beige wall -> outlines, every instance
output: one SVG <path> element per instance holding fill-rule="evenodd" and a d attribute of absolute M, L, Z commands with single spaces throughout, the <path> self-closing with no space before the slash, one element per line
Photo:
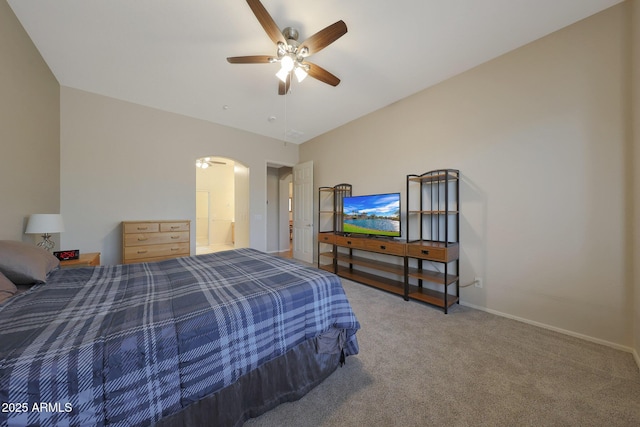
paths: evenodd
<path fill-rule="evenodd" d="M 104 264 L 118 263 L 121 258 L 120 221 L 125 220 L 150 219 L 190 219 L 195 224 L 196 174 L 195 159 L 204 156 L 220 156 L 236 160 L 249 168 L 250 194 L 248 217 L 235 220 L 250 222 L 250 247 L 266 250 L 266 163 L 296 164 L 299 146 L 207 122 L 65 87 L 61 87 L 61 209 L 70 230 L 62 235 L 63 246 L 84 251 L 101 251 Z M 192 232 L 192 253 L 195 253 L 195 228 Z"/>
<path fill-rule="evenodd" d="M 622 347 L 632 347 L 632 288 L 628 286 L 626 246 L 627 173 L 629 68 L 627 48 L 630 36 L 628 3 L 624 3 L 423 91 L 300 146 L 300 161 L 314 160 L 316 186 L 328 186 L 343 182 L 352 183 L 354 194 L 405 191 L 405 174 L 420 173 L 439 168 L 461 169 L 461 285 L 470 284 L 475 276 L 484 277 L 484 288 L 467 287 L 460 290 L 463 303 Z"/>
<path fill-rule="evenodd" d="M 59 85 L 55 78 L 11 10 L 6 1 L 2 0 L 0 4 L 0 105 L 0 201 L 0 239 L 24 240 L 31 241 L 32 237 L 23 234 L 26 218 L 33 213 L 58 213 L 60 208 L 59 199 L 59 175 L 60 171 L 59 152 Z"/>
<path fill-rule="evenodd" d="M 634 170 L 632 191 L 628 196 L 634 199 L 632 226 L 633 233 L 632 250 L 631 256 L 632 264 L 635 268 L 633 271 L 633 282 L 635 298 L 634 311 L 635 315 L 634 322 L 634 345 L 636 361 L 640 367 L 640 262 L 637 262 L 640 251 L 640 169 L 640 115 L 640 4 L 640 0 L 633 0 L 631 3 L 632 11 L 631 15 L 632 23 L 632 41 L 631 45 L 632 51 L 632 116 L 633 156 L 630 156 L 635 166 Z"/>

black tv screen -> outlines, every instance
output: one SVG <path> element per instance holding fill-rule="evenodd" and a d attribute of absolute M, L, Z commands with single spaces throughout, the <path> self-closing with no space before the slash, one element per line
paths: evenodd
<path fill-rule="evenodd" d="M 390 193 L 388 194 L 378 194 L 361 196 L 345 197 L 343 200 L 343 232 L 349 234 L 361 234 L 375 236 L 400 237 L 401 233 L 400 208 L 400 193 Z"/>

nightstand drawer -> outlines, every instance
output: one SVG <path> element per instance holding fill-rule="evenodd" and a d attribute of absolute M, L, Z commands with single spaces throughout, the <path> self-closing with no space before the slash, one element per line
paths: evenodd
<path fill-rule="evenodd" d="M 444 243 L 438 242 L 424 242 L 420 243 L 411 243 L 407 245 L 407 256 L 441 262 L 448 262 L 457 259 L 459 252 L 459 247 L 457 243 L 450 244 L 447 247 Z"/>

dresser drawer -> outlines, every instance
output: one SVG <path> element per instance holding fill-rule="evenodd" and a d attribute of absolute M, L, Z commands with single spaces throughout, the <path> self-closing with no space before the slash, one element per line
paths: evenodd
<path fill-rule="evenodd" d="M 457 243 L 446 246 L 442 243 L 436 242 L 412 243 L 407 245 L 407 255 L 411 257 L 419 258 L 433 261 L 444 262 L 448 262 L 457 259 L 459 254 L 459 247 Z"/>
<path fill-rule="evenodd" d="M 138 221 L 122 221 L 122 262 L 126 264 L 136 262 L 152 261 L 190 255 L 190 220 L 142 220 Z"/>
<path fill-rule="evenodd" d="M 335 234 L 331 233 L 319 233 L 318 236 L 318 241 L 322 243 L 332 244 L 335 243 Z"/>
<path fill-rule="evenodd" d="M 156 232 L 160 231 L 160 224 L 157 222 L 123 222 L 123 233 L 141 233 Z"/>
<path fill-rule="evenodd" d="M 164 222 L 160 223 L 160 231 L 163 232 L 190 231 L 190 223 L 188 222 Z"/>
<path fill-rule="evenodd" d="M 160 244 L 169 243 L 174 243 L 189 242 L 189 231 L 182 231 L 178 232 L 154 233 L 135 233 L 125 234 L 124 239 L 124 243 L 126 247 L 131 246 L 139 246 Z"/>
<path fill-rule="evenodd" d="M 129 247 L 124 248 L 125 258 L 128 261 L 140 261 L 144 259 L 151 258 L 185 256 L 189 255 L 190 251 L 189 243 L 177 243 L 173 244 L 163 244 Z"/>

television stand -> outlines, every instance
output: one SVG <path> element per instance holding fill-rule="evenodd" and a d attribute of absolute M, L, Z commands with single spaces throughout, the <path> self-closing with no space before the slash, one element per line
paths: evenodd
<path fill-rule="evenodd" d="M 455 260 L 459 255 L 459 243 L 445 244 L 441 242 L 418 241 L 410 242 L 394 240 L 382 240 L 365 236 L 357 237 L 342 235 L 331 232 L 320 232 L 318 236 L 318 242 L 331 245 L 333 250 L 319 253 L 318 267 L 336 274 L 341 277 L 371 286 L 403 297 L 407 301 L 411 299 L 427 303 L 445 309 L 445 314 L 450 306 L 458 302 L 458 296 L 422 287 L 409 284 L 409 277 L 423 281 L 444 285 L 444 291 L 458 280 L 457 275 L 445 274 L 425 269 L 409 267 L 409 258 L 417 258 L 440 263 Z M 321 264 L 320 259 L 331 260 L 331 263 Z"/>
<path fill-rule="evenodd" d="M 333 259 L 331 264 L 319 265 L 319 267 L 337 274 L 342 277 L 362 283 L 402 296 L 406 299 L 404 282 L 405 268 L 404 260 L 406 249 L 406 242 L 392 240 L 388 238 L 383 239 L 376 237 L 358 236 L 358 237 L 328 233 L 319 233 L 318 240 L 324 243 L 334 244 L 334 249 L 330 252 L 323 252 L 320 256 Z"/>
<path fill-rule="evenodd" d="M 407 175 L 407 211 L 405 240 L 388 236 L 373 236 L 345 233 L 343 224 L 345 215 L 343 201 L 345 197 L 350 197 L 352 186 L 348 184 L 340 184 L 333 187 L 320 187 L 318 194 L 318 212 L 317 261 L 318 268 L 334 273 L 342 277 L 402 296 L 406 300 L 416 300 L 443 308 L 445 315 L 451 306 L 459 302 L 459 224 L 460 220 L 459 197 L 460 171 L 452 169 L 442 169 L 428 172 L 421 175 Z"/>

